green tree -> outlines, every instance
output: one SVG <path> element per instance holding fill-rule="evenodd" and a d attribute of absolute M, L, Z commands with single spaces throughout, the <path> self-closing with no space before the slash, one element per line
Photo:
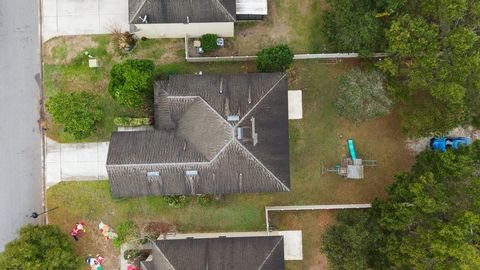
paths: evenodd
<path fill-rule="evenodd" d="M 323 34 L 336 51 L 341 52 L 357 52 L 363 55 L 368 55 L 372 53 L 385 51 L 386 43 L 384 32 L 387 27 L 387 20 L 380 14 L 383 13 L 388 17 L 389 11 L 385 12 L 387 4 L 382 1 L 359 0 L 355 1 L 345 0 L 328 0 L 331 9 L 323 13 L 323 22 L 324 26 L 322 29 Z"/>
<path fill-rule="evenodd" d="M 372 245 L 371 232 L 364 229 L 369 227 L 369 217 L 368 212 L 358 211 L 352 212 L 340 211 L 336 218 L 340 223 L 336 226 L 330 226 L 322 237 L 323 245 L 321 250 L 328 258 L 330 268 L 345 270 L 355 269 L 359 270 L 368 268 L 368 261 L 369 255 L 372 251 Z"/>
<path fill-rule="evenodd" d="M 444 133 L 458 125 L 468 123 L 479 124 L 480 111 L 479 107 L 480 71 L 480 39 L 478 29 L 478 24 L 480 16 L 480 4 L 475 0 L 417 1 L 407 1 L 404 9 L 393 21 L 386 34 L 388 45 L 387 53 L 389 57 L 378 64 L 389 78 L 389 90 L 407 105 L 402 118 L 404 130 L 412 137 L 427 136 L 433 133 Z M 422 125 L 427 123 L 432 123 L 427 127 Z"/>
<path fill-rule="evenodd" d="M 291 65 L 293 61 L 293 54 L 287 45 L 279 45 L 274 47 L 263 49 L 257 53 L 256 66 L 259 71 L 264 72 L 273 72 L 286 71 Z"/>
<path fill-rule="evenodd" d="M 27 225 L 20 229 L 19 237 L 6 245 L 3 253 L 0 253 L 0 269 L 16 269 L 45 270 L 64 269 L 68 270 L 75 269 L 79 269 L 81 264 L 79 260 L 75 256 L 74 246 L 68 236 L 56 226 L 52 225 Z"/>
<path fill-rule="evenodd" d="M 339 96 L 336 103 L 338 113 L 348 119 L 359 122 L 378 117 L 383 116 L 389 113 L 393 103 L 388 96 L 384 87 L 384 80 L 382 74 L 375 70 L 365 72 L 355 68 L 340 77 L 338 86 Z"/>
<path fill-rule="evenodd" d="M 218 36 L 215 34 L 203 34 L 200 39 L 202 48 L 203 49 L 205 53 L 213 52 L 214 51 L 218 48 L 217 44 L 217 40 Z"/>
<path fill-rule="evenodd" d="M 136 108 L 145 103 L 146 99 L 152 95 L 154 70 L 156 68 L 152 60 L 127 60 L 113 66 L 110 72 L 109 92 L 114 99 L 120 104 L 130 108 Z"/>
<path fill-rule="evenodd" d="M 366 219 L 352 216 L 353 221 L 346 222 L 340 219 L 340 225 L 334 225 L 337 229 L 327 229 L 324 246 L 334 246 L 328 250 L 338 250 L 337 254 L 325 253 L 333 265 L 340 265 L 344 262 L 352 264 L 352 253 L 357 259 L 353 262 L 363 266 L 365 262 L 358 254 L 364 254 L 368 249 L 367 266 L 376 269 L 480 269 L 480 168 L 480 141 L 458 150 L 448 150 L 444 153 L 428 150 L 421 153 L 411 171 L 396 176 L 396 180 L 388 189 L 388 199 L 375 201 Z M 344 230 L 342 241 L 335 241 L 333 230 Z"/>
<path fill-rule="evenodd" d="M 46 104 L 46 108 L 53 117 L 56 122 L 63 125 L 64 131 L 73 135 L 75 139 L 82 139 L 91 135 L 96 129 L 97 123 L 102 119 L 104 114 L 103 111 L 96 100 L 96 97 L 86 92 L 63 93 L 61 92 L 49 98 L 48 102 Z"/>

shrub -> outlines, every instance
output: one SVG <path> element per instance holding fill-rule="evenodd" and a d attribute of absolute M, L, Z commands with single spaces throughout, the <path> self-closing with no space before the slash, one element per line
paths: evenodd
<path fill-rule="evenodd" d="M 214 200 L 214 199 L 213 195 L 207 194 L 201 194 L 203 195 L 199 195 L 195 198 L 197 198 L 197 201 L 200 205 L 205 207 L 211 205 Z"/>
<path fill-rule="evenodd" d="M 74 246 L 68 235 L 61 231 L 59 227 L 52 225 L 27 225 L 19 230 L 19 237 L 6 245 L 4 252 L 0 253 L 0 269 L 78 269 L 81 264 L 75 254 Z"/>
<path fill-rule="evenodd" d="M 74 93 L 59 93 L 51 97 L 48 101 L 46 105 L 47 110 L 50 112 L 56 122 L 63 125 L 64 131 L 73 135 L 75 139 L 82 139 L 90 136 L 92 132 L 96 130 L 96 124 L 102 119 L 104 114 L 102 109 L 98 104 L 96 98 L 92 95 L 85 92 L 78 92 Z"/>
<path fill-rule="evenodd" d="M 338 85 L 339 96 L 336 103 L 337 112 L 341 115 L 353 121 L 359 122 L 378 117 L 383 116 L 389 113 L 393 104 L 391 100 L 388 96 L 384 88 L 384 77 L 377 71 L 364 72 L 358 69 L 352 69 L 351 71 L 339 78 L 339 87 Z"/>
<path fill-rule="evenodd" d="M 217 40 L 218 36 L 215 34 L 205 34 L 200 38 L 201 44 L 201 45 L 205 53 L 213 52 L 214 51 L 218 48 L 217 44 Z"/>
<path fill-rule="evenodd" d="M 150 119 L 148 118 L 140 118 L 122 117 L 118 117 L 114 118 L 114 124 L 117 126 L 130 127 L 134 127 L 141 126 L 150 125 Z"/>
<path fill-rule="evenodd" d="M 151 96 L 153 85 L 153 79 L 155 66 L 152 60 L 127 60 L 124 62 L 113 66 L 110 72 L 109 92 L 114 99 L 120 104 L 130 108 L 136 108 L 142 105 L 145 101 L 147 97 Z"/>
<path fill-rule="evenodd" d="M 117 226 L 115 231 L 118 235 L 118 237 L 112 240 L 113 244 L 116 248 L 120 248 L 121 245 L 136 238 L 138 238 L 138 234 L 136 226 L 133 221 L 128 220 L 126 221 L 121 223 Z"/>
<path fill-rule="evenodd" d="M 170 196 L 164 196 L 163 199 L 169 206 L 176 208 L 180 208 L 185 206 L 190 202 L 191 198 L 187 196 L 183 195 L 172 195 Z"/>
<path fill-rule="evenodd" d="M 273 72 L 286 71 L 291 65 L 293 61 L 293 54 L 287 45 L 280 45 L 273 47 L 264 49 L 257 53 L 256 66 L 259 71 L 264 72 Z"/>

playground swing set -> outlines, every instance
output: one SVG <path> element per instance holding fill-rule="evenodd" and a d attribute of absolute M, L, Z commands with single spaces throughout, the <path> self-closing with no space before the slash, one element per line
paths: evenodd
<path fill-rule="evenodd" d="M 332 168 L 325 168 L 322 164 L 322 174 L 327 173 L 335 173 L 344 177 L 347 179 L 364 179 L 364 167 L 376 167 L 376 160 L 365 160 L 357 158 L 357 153 L 356 153 L 353 139 L 348 139 L 347 144 L 350 155 L 350 157 L 344 156 L 342 158 L 341 163 Z"/>

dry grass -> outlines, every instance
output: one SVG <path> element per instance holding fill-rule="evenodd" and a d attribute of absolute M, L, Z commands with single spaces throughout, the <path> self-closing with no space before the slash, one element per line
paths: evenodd
<path fill-rule="evenodd" d="M 310 53 L 320 53 L 329 51 L 327 44 L 321 34 L 322 25 L 321 16 L 322 12 L 328 8 L 324 0 L 273 0 L 268 2 L 269 8 L 268 15 L 264 21 L 256 22 L 240 22 L 235 25 L 235 38 L 226 38 L 226 47 L 208 55 L 217 56 L 244 55 L 254 55 L 261 49 L 279 44 L 287 44 L 295 54 Z"/>

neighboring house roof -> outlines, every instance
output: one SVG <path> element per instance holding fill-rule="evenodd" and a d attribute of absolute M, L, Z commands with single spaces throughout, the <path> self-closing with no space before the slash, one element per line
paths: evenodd
<path fill-rule="evenodd" d="M 151 24 L 168 23 L 192 23 L 215 22 L 231 22 L 235 21 L 236 13 L 236 0 L 129 0 L 129 19 L 130 23 L 137 24 L 143 23 L 141 18 L 147 17 L 147 22 Z"/>
<path fill-rule="evenodd" d="M 261 237 L 246 237 L 228 238 L 224 237 L 201 239 L 188 239 L 160 240 L 156 241 L 152 251 L 152 257 L 150 261 L 142 261 L 141 266 L 143 270 L 248 270 L 282 270 L 285 268 L 284 263 L 284 248 L 282 236 L 265 236 Z"/>
<path fill-rule="evenodd" d="M 224 74 L 184 75 L 170 76 L 169 80 L 156 82 L 154 92 L 155 131 L 123 132 L 112 133 L 107 160 L 107 170 L 110 177 L 112 193 L 116 196 L 160 195 L 179 194 L 224 194 L 229 193 L 289 191 L 290 181 L 288 133 L 288 102 L 287 77 L 285 73 L 261 73 L 257 74 Z M 146 181 L 146 173 L 151 171 L 160 173 L 159 179 L 143 186 L 138 184 Z M 196 170 L 197 174 L 193 177 L 186 177 L 186 171 Z"/>

